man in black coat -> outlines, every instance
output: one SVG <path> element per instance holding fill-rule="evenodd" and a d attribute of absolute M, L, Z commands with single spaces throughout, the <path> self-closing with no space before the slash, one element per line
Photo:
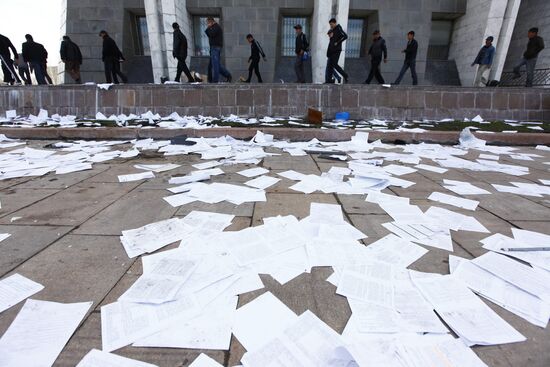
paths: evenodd
<path fill-rule="evenodd" d="M 417 86 L 418 82 L 416 70 L 416 59 L 418 47 L 418 43 L 415 39 L 415 31 L 410 31 L 407 36 L 408 40 L 407 47 L 401 52 L 405 53 L 405 60 L 402 68 L 397 79 L 395 80 L 394 84 L 399 85 L 401 81 L 407 70 L 410 67 L 413 84 Z"/>
<path fill-rule="evenodd" d="M 262 57 L 266 62 L 266 56 L 260 44 L 254 38 L 252 34 L 248 34 L 246 37 L 248 42 L 251 46 L 251 55 L 248 61 L 250 65 L 248 70 L 249 72 L 248 78 L 245 82 L 250 84 L 251 80 L 253 71 L 254 71 L 257 77 L 259 83 L 263 83 L 261 75 L 259 71 L 259 67 L 260 57 Z"/>
<path fill-rule="evenodd" d="M 210 53 L 209 74 L 213 83 L 218 83 L 220 74 L 226 78 L 226 82 L 230 83 L 232 79 L 230 72 L 221 64 L 221 52 L 223 45 L 223 30 L 213 17 L 208 17 L 207 20 L 208 27 L 205 32 L 209 39 Z"/>
<path fill-rule="evenodd" d="M 37 81 L 39 85 L 45 85 L 47 84 L 44 72 L 44 67 L 46 64 L 47 55 L 48 55 L 46 50 L 42 44 L 34 42 L 33 37 L 28 33 L 25 37 L 27 41 L 22 44 L 22 53 L 23 57 L 28 63 L 30 67 L 31 72 L 34 72 Z"/>
<path fill-rule="evenodd" d="M 329 84 L 332 80 L 332 76 L 335 71 L 342 75 L 346 84 L 348 80 L 348 74 L 340 67 L 338 63 L 342 50 L 342 43 L 348 39 L 348 35 L 344 32 L 341 26 L 337 22 L 335 18 L 329 20 L 330 31 L 332 31 L 332 37 L 329 33 L 330 38 L 329 42 L 329 46 L 327 50 L 327 66 L 325 76 L 325 82 Z"/>
<path fill-rule="evenodd" d="M 188 44 L 186 36 L 181 32 L 180 27 L 178 23 L 173 23 L 172 26 L 174 31 L 173 34 L 173 57 L 178 60 L 177 67 L 177 71 L 175 79 L 176 82 L 180 82 L 182 71 L 186 76 L 189 82 L 195 82 L 195 80 L 191 74 L 186 63 L 186 59 L 188 55 Z"/>
<path fill-rule="evenodd" d="M 524 64 L 526 67 L 527 74 L 526 83 L 526 87 L 532 87 L 533 83 L 534 73 L 538 56 L 538 55 L 545 47 L 543 39 L 538 34 L 538 27 L 534 27 L 528 30 L 528 36 L 529 39 L 526 50 L 523 55 L 523 57 L 519 63 L 515 66 L 513 71 L 515 75 L 514 79 L 520 77 L 520 69 Z"/>
<path fill-rule="evenodd" d="M 8 83 L 12 85 L 16 82 L 21 84 L 21 80 L 18 78 L 13 65 L 15 59 L 16 63 L 18 60 L 18 54 L 10 39 L 0 34 L 0 55 L 1 59 L 0 62 L 4 77 L 4 82 Z M 14 59 L 12 59 L 10 53 L 10 49 L 14 56 Z"/>
<path fill-rule="evenodd" d="M 380 65 L 383 59 L 384 63 L 388 62 L 387 61 L 387 49 L 385 41 L 381 36 L 380 31 L 376 30 L 373 33 L 373 42 L 369 49 L 368 53 L 371 57 L 371 67 L 370 72 L 365 82 L 366 84 L 370 84 L 374 76 L 376 78 L 379 84 L 384 84 L 385 82 L 381 74 L 380 69 Z"/>
<path fill-rule="evenodd" d="M 81 83 L 80 66 L 82 63 L 82 55 L 80 49 L 77 44 L 72 41 L 69 36 L 63 36 L 63 40 L 61 44 L 60 51 L 61 60 L 65 65 L 65 69 L 70 75 L 75 82 L 79 84 Z"/>
<path fill-rule="evenodd" d="M 296 36 L 295 47 L 295 51 L 296 57 L 294 66 L 297 79 L 296 83 L 305 83 L 304 61 L 308 59 L 309 44 L 306 36 L 303 32 L 302 25 L 298 24 L 294 26 Z"/>
<path fill-rule="evenodd" d="M 122 53 L 118 47 L 115 41 L 110 37 L 106 31 L 102 30 L 98 35 L 103 39 L 102 58 L 103 63 L 104 61 L 105 73 L 107 83 L 111 83 L 114 81 L 115 84 L 119 84 L 117 76 L 120 76 L 124 84 L 128 82 L 127 77 L 121 72 L 120 65 L 121 62 L 126 61 Z"/>

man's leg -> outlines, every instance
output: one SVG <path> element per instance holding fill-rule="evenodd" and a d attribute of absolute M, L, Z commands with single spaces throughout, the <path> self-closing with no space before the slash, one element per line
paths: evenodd
<path fill-rule="evenodd" d="M 339 52 L 331 56 L 331 63 L 334 70 L 335 70 L 342 75 L 345 81 L 347 81 L 349 76 L 348 75 L 340 65 L 338 64 L 340 56 L 341 53 Z"/>
<path fill-rule="evenodd" d="M 409 65 L 411 72 L 412 79 L 413 85 L 418 85 L 418 79 L 416 71 L 416 61 L 413 61 L 409 63 Z"/>
<path fill-rule="evenodd" d="M 112 66 L 110 61 L 108 60 L 106 61 L 104 61 L 104 68 L 106 83 L 112 83 Z"/>
<path fill-rule="evenodd" d="M 21 83 L 21 80 L 17 74 L 15 69 L 14 66 L 14 61 L 9 58 L 6 61 L 8 65 L 8 67 L 10 71 L 13 75 L 13 77 L 17 83 Z"/>
<path fill-rule="evenodd" d="M 121 79 L 124 84 L 128 83 L 128 80 L 125 74 L 121 72 L 120 63 L 118 60 L 115 60 L 114 63 L 114 78 L 116 79 L 117 74 Z"/>
<path fill-rule="evenodd" d="M 409 67 L 409 64 L 406 62 L 404 62 L 404 63 L 397 78 L 394 83 L 395 85 L 399 85 L 406 72 Z"/>
<path fill-rule="evenodd" d="M 42 64 L 40 63 L 33 62 L 31 64 L 34 71 L 35 77 L 39 85 L 43 85 L 47 84 L 43 73 Z"/>
<path fill-rule="evenodd" d="M 74 72 L 74 79 L 76 83 L 81 84 L 82 81 L 81 80 L 80 66 L 79 62 L 74 62 L 73 70 Z"/>
<path fill-rule="evenodd" d="M 215 48 L 211 48 L 210 52 L 211 56 L 212 72 L 212 82 L 214 83 L 218 83 L 219 81 L 220 69 L 220 54 L 221 50 L 218 48 L 213 47 Z"/>
<path fill-rule="evenodd" d="M 295 70 L 297 78 L 297 82 L 300 83 L 305 83 L 305 78 L 304 73 L 302 56 L 301 55 L 297 55 L 296 57 L 295 64 Z"/>
<path fill-rule="evenodd" d="M 329 56 L 327 59 L 327 62 L 325 70 L 325 83 L 333 83 L 333 78 L 334 70 L 331 64 L 331 61 Z"/>
<path fill-rule="evenodd" d="M 514 79 L 515 78 L 519 78 L 521 76 L 520 72 L 520 68 L 524 65 L 526 65 L 527 60 L 524 58 L 522 58 L 518 64 L 514 67 L 513 71 L 515 75 Z"/>
<path fill-rule="evenodd" d="M 176 82 L 180 82 L 181 75 L 183 70 L 182 61 L 178 56 L 177 60 L 178 60 L 177 66 L 177 70 L 175 80 Z"/>
<path fill-rule="evenodd" d="M 47 65 L 48 64 L 44 63 L 42 65 L 43 74 L 48 84 L 52 85 L 53 83 L 52 79 L 51 78 L 48 73 L 47 69 Z"/>
<path fill-rule="evenodd" d="M 374 71 L 374 75 L 377 80 L 379 84 L 385 84 L 385 81 L 381 74 L 380 65 L 380 61 L 379 64 L 378 62 Z"/>
<path fill-rule="evenodd" d="M 526 87 L 532 87 L 533 85 L 535 66 L 536 68 L 537 57 L 526 61 L 527 76 L 526 83 Z"/>
<path fill-rule="evenodd" d="M 480 87 L 481 82 L 482 70 L 482 65 L 478 65 L 475 78 L 473 84 L 474 87 Z"/>
<path fill-rule="evenodd" d="M 182 61 L 183 64 L 182 67 L 183 72 L 187 78 L 188 80 L 188 82 L 194 82 L 195 80 L 193 76 L 192 76 L 190 71 L 186 63 L 186 61 L 184 58 Z"/>
<path fill-rule="evenodd" d="M 370 84 L 374 76 L 375 70 L 376 66 L 377 68 L 377 63 L 375 60 L 371 60 L 371 65 L 369 73 L 367 78 L 365 82 L 365 84 Z"/>
<path fill-rule="evenodd" d="M 1 66 L 4 78 L 3 77 L 3 82 L 12 84 L 14 80 L 12 76 L 11 75 L 10 71 L 6 64 L 3 62 L 1 62 Z"/>
<path fill-rule="evenodd" d="M 487 85 L 489 81 L 490 71 L 490 65 L 481 65 L 480 85 L 482 87 Z"/>
<path fill-rule="evenodd" d="M 254 63 L 255 62 L 251 61 L 248 68 L 248 77 L 245 81 L 246 83 L 250 83 L 251 81 L 252 76 L 254 68 Z"/>
<path fill-rule="evenodd" d="M 254 62 L 253 61 L 254 66 L 254 70 L 258 80 L 258 83 L 263 83 L 263 82 L 259 69 L 259 60 Z"/>

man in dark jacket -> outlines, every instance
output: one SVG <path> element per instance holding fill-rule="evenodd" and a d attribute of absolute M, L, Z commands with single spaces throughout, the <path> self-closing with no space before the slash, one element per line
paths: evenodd
<path fill-rule="evenodd" d="M 4 82 L 8 83 L 12 86 L 15 82 L 20 83 L 22 81 L 18 78 L 13 65 L 15 59 L 16 63 L 18 60 L 18 54 L 10 39 L 0 34 L 0 62 L 4 77 Z M 12 59 L 10 53 L 10 49 L 14 56 L 14 59 Z"/>
<path fill-rule="evenodd" d="M 110 37 L 106 31 L 102 30 L 98 35 L 103 39 L 102 58 L 103 63 L 104 61 L 105 73 L 107 83 L 111 83 L 114 81 L 115 84 L 119 84 L 117 76 L 120 76 L 124 84 L 128 82 L 127 77 L 121 72 L 120 65 L 121 62 L 126 61 L 122 53 L 118 47 L 115 41 Z"/>
<path fill-rule="evenodd" d="M 22 44 L 22 53 L 23 57 L 29 64 L 32 73 L 33 71 L 37 81 L 39 85 L 43 85 L 47 84 L 44 72 L 44 67 L 46 63 L 47 56 L 47 52 L 42 44 L 34 42 L 33 38 L 30 34 L 26 34 L 24 38 L 28 41 Z"/>
<path fill-rule="evenodd" d="M 366 84 L 370 84 L 374 76 L 380 85 L 385 83 L 380 71 L 380 66 L 383 57 L 384 64 L 387 62 L 387 50 L 385 40 L 380 36 L 380 31 L 376 30 L 373 33 L 373 42 L 369 49 L 368 53 L 371 57 L 371 67 L 370 72 L 365 82 Z"/>
<path fill-rule="evenodd" d="M 342 43 L 347 40 L 348 36 L 343 30 L 341 26 L 337 22 L 335 18 L 331 18 L 329 22 L 330 30 L 332 31 L 332 35 L 329 41 L 329 46 L 327 50 L 327 66 L 325 76 L 325 82 L 329 84 L 332 80 L 332 76 L 335 71 L 341 74 L 344 79 L 345 84 L 348 80 L 348 74 L 340 67 L 338 63 L 342 50 Z"/>
<path fill-rule="evenodd" d="M 252 34 L 248 34 L 246 37 L 248 42 L 251 46 L 251 55 L 248 61 L 250 65 L 248 69 L 249 73 L 246 83 L 250 83 L 251 81 L 253 70 L 257 77 L 259 83 L 263 83 L 261 75 L 259 71 L 259 67 L 260 57 L 262 57 L 266 62 L 266 56 L 260 44 L 254 38 Z"/>
<path fill-rule="evenodd" d="M 407 70 L 409 67 L 411 71 L 412 81 L 414 86 L 418 84 L 416 69 L 416 59 L 418 47 L 418 44 L 414 37 L 415 37 L 415 31 L 410 31 L 407 36 L 408 40 L 407 47 L 401 52 L 405 53 L 405 60 L 402 68 L 397 79 L 395 80 L 394 84 L 399 85 L 401 81 Z"/>
<path fill-rule="evenodd" d="M 187 56 L 188 52 L 188 44 L 186 36 L 181 32 L 180 27 L 178 23 L 173 23 L 172 26 L 174 31 L 173 34 L 173 57 L 178 60 L 177 67 L 177 71 L 175 81 L 180 82 L 182 71 L 186 76 L 189 82 L 195 82 L 195 81 L 188 68 L 186 61 Z"/>
<path fill-rule="evenodd" d="M 303 32 L 301 24 L 294 25 L 294 28 L 296 33 L 295 50 L 296 57 L 295 64 L 295 71 L 297 79 L 296 83 L 305 83 L 304 62 L 308 58 L 309 44 L 306 36 Z"/>
<path fill-rule="evenodd" d="M 220 74 L 226 78 L 226 82 L 231 83 L 232 77 L 228 70 L 221 64 L 221 53 L 223 45 L 223 30 L 213 17 L 208 17 L 207 20 L 208 27 L 205 32 L 209 39 L 210 51 L 209 76 L 211 70 L 212 80 L 213 83 L 218 83 Z"/>
<path fill-rule="evenodd" d="M 82 55 L 80 49 L 77 44 L 72 41 L 69 36 L 63 36 L 63 40 L 61 44 L 60 51 L 60 56 L 62 61 L 65 65 L 65 70 L 69 73 L 71 77 L 76 83 L 81 84 L 80 66 L 82 63 Z"/>
<path fill-rule="evenodd" d="M 514 78 L 518 78 L 521 76 L 520 72 L 520 68 L 525 64 L 527 72 L 526 87 L 532 87 L 533 84 L 534 72 L 539 52 L 545 48 L 544 42 L 542 38 L 538 36 L 538 28 L 534 27 L 528 31 L 528 37 L 529 39 L 526 51 L 524 52 L 523 57 L 520 62 L 514 69 L 515 74 Z"/>
<path fill-rule="evenodd" d="M 475 59 L 471 66 L 479 65 L 474 82 L 474 87 L 482 87 L 487 85 L 489 77 L 484 75 L 490 73 L 490 68 L 491 68 L 496 50 L 492 44 L 494 37 L 490 36 L 486 38 L 484 47 L 482 46 Z"/>

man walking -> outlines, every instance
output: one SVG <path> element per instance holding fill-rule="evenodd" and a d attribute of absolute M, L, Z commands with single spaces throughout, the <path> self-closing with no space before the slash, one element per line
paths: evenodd
<path fill-rule="evenodd" d="M 82 63 L 82 55 L 80 49 L 77 44 L 72 41 L 69 36 L 63 36 L 63 40 L 61 44 L 60 53 L 61 59 L 65 66 L 65 70 L 69 73 L 71 77 L 77 84 L 81 84 L 80 66 Z"/>
<path fill-rule="evenodd" d="M 4 77 L 3 81 L 12 85 L 16 82 L 21 83 L 20 79 L 18 77 L 15 72 L 13 65 L 15 59 L 16 64 L 18 61 L 18 54 L 10 39 L 0 34 L 0 61 L 2 70 Z M 10 49 L 14 56 L 14 60 L 11 59 Z"/>
<path fill-rule="evenodd" d="M 98 35 L 103 39 L 102 56 L 102 61 L 104 62 L 106 81 L 108 83 L 112 83 L 114 80 L 114 84 L 119 84 L 118 77 L 116 76 L 120 76 L 124 84 L 128 82 L 127 77 L 121 72 L 120 65 L 121 62 L 126 61 L 122 53 L 118 47 L 115 41 L 110 37 L 106 31 L 102 30 Z"/>
<path fill-rule="evenodd" d="M 348 80 L 348 75 L 338 64 L 341 52 L 342 52 L 342 43 L 348 39 L 348 35 L 344 32 L 341 26 L 337 22 L 335 18 L 329 19 L 329 24 L 332 34 L 329 42 L 333 45 L 329 45 L 329 50 L 327 50 L 328 65 L 328 69 L 333 70 L 332 75 L 335 71 L 342 75 L 345 84 Z M 325 82 L 329 83 L 330 82 L 326 76 Z M 330 49 L 330 55 L 328 52 Z M 329 78 L 332 79 L 332 76 Z"/>
<path fill-rule="evenodd" d="M 296 57 L 295 64 L 295 71 L 297 79 L 296 83 L 305 83 L 304 61 L 308 58 L 309 44 L 306 35 L 303 33 L 301 24 L 294 25 L 294 28 L 296 33 L 295 50 Z"/>
<path fill-rule="evenodd" d="M 490 71 L 496 50 L 492 43 L 494 39 L 492 36 L 486 38 L 484 47 L 483 45 L 471 66 L 479 65 L 474 82 L 474 87 L 482 87 L 488 83 L 488 75 Z M 487 73 L 487 77 L 483 76 Z"/>
<path fill-rule="evenodd" d="M 255 72 L 259 83 L 263 83 L 263 81 L 259 69 L 260 55 L 266 62 L 266 56 L 260 44 L 254 38 L 252 34 L 248 34 L 246 37 L 248 42 L 251 46 L 251 55 L 248 61 L 250 65 L 248 69 L 249 73 L 246 83 L 251 83 L 252 73 Z"/>
<path fill-rule="evenodd" d="M 371 57 L 371 67 L 370 72 L 364 84 L 370 84 L 374 76 L 380 85 L 385 83 L 380 71 L 380 66 L 383 57 L 384 64 L 387 62 L 387 49 L 385 41 L 381 36 L 380 31 L 376 30 L 373 33 L 373 42 L 369 49 L 368 53 Z"/>
<path fill-rule="evenodd" d="M 407 70 L 410 68 L 413 85 L 418 85 L 418 80 L 416 70 L 416 59 L 418 47 L 418 43 L 415 39 L 415 31 L 411 31 L 407 33 L 408 42 L 406 48 L 401 52 L 405 53 L 405 60 L 401 70 L 398 77 L 393 84 L 399 85 Z"/>
<path fill-rule="evenodd" d="M 33 37 L 28 33 L 25 37 L 27 41 L 22 44 L 22 53 L 23 57 L 28 63 L 30 67 L 31 72 L 34 72 L 36 80 L 39 85 L 45 85 L 47 84 L 44 72 L 44 66 L 46 62 L 47 56 L 47 52 L 42 44 L 34 42 Z"/>
<path fill-rule="evenodd" d="M 526 87 L 532 87 L 533 83 L 534 73 L 538 55 L 545 47 L 544 42 L 542 38 L 538 36 L 538 27 L 534 27 L 528 30 L 528 34 L 529 42 L 528 40 L 527 48 L 523 55 L 523 57 L 513 70 L 515 75 L 514 79 L 520 78 L 520 68 L 525 64 L 527 72 Z"/>
<path fill-rule="evenodd" d="M 210 58 L 209 71 L 211 70 L 213 83 L 218 83 L 220 74 L 226 78 L 226 82 L 231 83 L 232 77 L 228 70 L 221 64 L 221 52 L 223 45 L 223 30 L 213 17 L 208 17 L 207 20 L 208 27 L 205 32 L 209 39 L 210 51 Z"/>
<path fill-rule="evenodd" d="M 180 27 L 178 23 L 172 23 L 173 31 L 173 57 L 178 60 L 177 67 L 177 71 L 175 79 L 176 82 L 180 82 L 182 71 L 186 76 L 190 83 L 195 81 L 193 77 L 190 72 L 186 63 L 186 59 L 188 54 L 188 42 L 186 36 L 181 32 Z"/>

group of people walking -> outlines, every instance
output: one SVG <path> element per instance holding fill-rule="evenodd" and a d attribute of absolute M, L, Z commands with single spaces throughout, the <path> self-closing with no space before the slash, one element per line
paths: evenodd
<path fill-rule="evenodd" d="M 35 42 L 31 34 L 26 34 L 20 55 L 7 37 L 0 35 L 0 60 L 5 82 L 11 85 L 18 83 L 32 84 L 30 73 L 34 73 L 37 84 L 52 84 L 52 80 L 47 71 L 47 63 L 48 53 L 42 44 Z M 339 64 L 342 46 L 349 37 L 334 17 L 329 22 L 329 29 L 327 33 L 329 39 L 326 54 L 325 83 L 348 83 L 349 75 Z M 208 17 L 206 31 L 210 48 L 210 59 L 207 78 L 209 83 L 232 82 L 232 75 L 221 62 L 221 54 L 224 42 L 223 30 L 213 17 Z M 115 41 L 106 31 L 102 30 L 99 34 L 103 42 L 102 59 L 107 83 L 119 84 L 119 76 L 123 83 L 128 83 L 128 78 L 121 70 L 121 63 L 126 60 Z M 521 60 L 513 69 L 515 79 L 521 77 L 520 68 L 525 65 L 527 73 L 526 86 L 533 86 L 534 73 L 538 55 L 544 48 L 544 41 L 538 34 L 538 27 L 528 30 L 528 44 Z M 369 85 L 374 78 L 380 84 L 386 84 L 381 72 L 381 63 L 387 63 L 388 53 L 386 42 L 382 37 L 380 31 L 375 30 L 372 35 L 372 43 L 367 51 L 370 58 L 370 71 L 364 83 Z M 176 82 L 180 82 L 182 73 L 186 76 L 189 82 L 202 81 L 192 75 L 186 63 L 188 52 L 188 42 L 178 23 L 173 23 L 173 56 L 177 61 Z M 479 51 L 471 66 L 479 66 L 474 81 L 474 86 L 482 87 L 490 84 L 488 74 L 495 58 L 496 50 L 493 45 L 494 37 L 486 37 L 485 44 Z M 81 83 L 80 69 L 83 59 L 79 46 L 65 35 L 61 44 L 60 55 L 66 70 L 76 83 Z M 296 83 L 306 83 L 304 65 L 310 58 L 310 44 L 301 24 L 296 24 L 294 28 L 296 33 L 294 70 L 296 75 Z M 413 30 L 407 33 L 407 44 L 402 51 L 405 55 L 403 66 L 393 84 L 400 84 L 406 72 L 410 69 L 413 85 L 417 85 L 416 60 L 419 46 Z M 250 45 L 251 51 L 249 59 L 248 78 L 240 80 L 250 84 L 254 72 L 259 83 L 263 82 L 259 66 L 261 60 L 267 61 L 266 55 L 262 47 L 252 34 L 247 34 L 246 39 Z"/>

